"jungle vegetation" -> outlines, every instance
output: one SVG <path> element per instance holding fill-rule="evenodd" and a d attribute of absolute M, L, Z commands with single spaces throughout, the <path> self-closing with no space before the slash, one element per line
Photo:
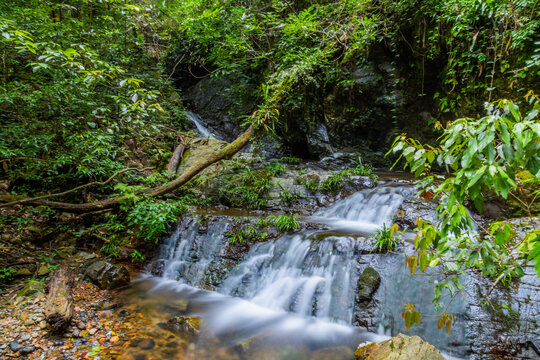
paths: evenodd
<path fill-rule="evenodd" d="M 15 209 L 16 213 L 2 216 L 2 223 L 28 225 L 38 213 L 50 218 L 63 211 L 81 212 L 106 211 L 108 218 L 96 227 L 112 240 L 104 248 L 113 255 L 123 232 L 136 228 L 142 240 L 155 243 L 177 216 L 199 200 L 180 188 L 205 167 L 196 168 L 173 179 L 164 171 L 179 135 L 187 130 L 187 118 L 181 99 L 182 87 L 204 77 L 230 77 L 249 84 L 256 105 L 240 119 L 246 132 L 207 162 L 206 166 L 233 155 L 255 136 L 268 131 L 280 134 L 288 110 L 305 105 L 305 88 L 346 90 L 354 84 L 353 74 L 382 52 L 402 68 L 404 86 L 437 106 L 433 118 L 423 125 L 442 137 L 429 144 L 399 135 L 392 152 L 403 156 L 413 172 L 423 177 L 421 187 L 441 197 L 440 214 L 447 220 L 439 226 L 418 223 L 417 253 L 407 261 L 412 273 L 440 263 L 455 276 L 444 285 L 453 294 L 462 287 L 456 279 L 462 271 L 478 270 L 500 282 L 522 274 L 522 261 L 534 260 L 540 274 L 540 241 L 537 235 L 516 239 L 512 228 L 500 222 L 491 226 L 480 244 L 454 234 L 470 227 L 471 220 L 463 204 L 469 200 L 480 211 L 486 187 L 504 199 L 516 197 L 522 205 L 520 215 L 538 216 L 537 191 L 522 198 L 519 191 L 522 182 L 538 185 L 540 148 L 537 97 L 540 92 L 540 5 L 537 0 L 368 0 L 187 0 L 183 1 L 117 0 L 14 0 L 0 3 L 0 181 L 2 207 Z M 413 308 L 406 311 L 409 321 L 416 316 Z M 176 191 L 176 198 L 162 196 Z M 442 178 L 434 170 L 446 172 Z"/>

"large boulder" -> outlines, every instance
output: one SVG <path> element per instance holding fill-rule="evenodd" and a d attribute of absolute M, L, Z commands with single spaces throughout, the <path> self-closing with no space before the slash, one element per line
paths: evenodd
<path fill-rule="evenodd" d="M 89 278 L 93 283 L 102 289 L 114 289 L 130 284 L 130 275 L 128 271 L 125 267 L 111 264 L 105 261 L 100 260 L 91 263 L 84 272 L 85 277 Z"/>
<path fill-rule="evenodd" d="M 444 358 L 436 348 L 427 342 L 423 341 L 420 337 L 416 336 L 410 337 L 399 333 L 398 335 L 386 341 L 379 343 L 374 343 L 364 346 L 358 348 L 355 353 L 355 360 L 377 360 L 381 359 L 388 360 L 444 360 Z"/>
<path fill-rule="evenodd" d="M 226 142 L 214 139 L 202 138 L 195 138 L 191 141 L 189 149 L 185 152 L 182 160 L 181 167 L 178 171 L 178 173 L 182 173 L 184 170 L 197 163 L 204 160 L 215 153 L 220 150 L 228 144 Z"/>

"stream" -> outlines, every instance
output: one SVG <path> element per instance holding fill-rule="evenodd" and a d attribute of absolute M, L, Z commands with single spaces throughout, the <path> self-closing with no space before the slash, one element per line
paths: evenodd
<path fill-rule="evenodd" d="M 306 229 L 281 236 L 276 240 L 256 243 L 238 260 L 226 252 L 228 239 L 224 236 L 231 225 L 228 216 L 190 216 L 183 219 L 168 239 L 162 244 L 159 257 L 129 292 L 128 299 L 142 299 L 151 311 L 163 313 L 162 318 L 181 315 L 201 318 L 201 332 L 191 346 L 202 351 L 223 354 L 219 359 L 319 359 L 320 352 L 331 354 L 331 359 L 351 359 L 358 344 L 368 341 L 382 341 L 400 332 L 409 335 L 418 335 L 436 347 L 448 358 L 483 358 L 481 353 L 489 351 L 495 331 L 504 330 L 497 321 L 487 320 L 479 298 L 474 296 L 476 284 L 469 284 L 471 297 L 455 299 L 447 311 L 457 317 L 450 336 L 437 329 L 437 317 L 428 317 L 408 332 L 401 318 L 401 310 L 406 303 L 414 304 L 423 313 L 436 313 L 431 302 L 436 276 L 411 276 L 404 265 L 406 254 L 412 250 L 411 234 L 404 234 L 404 242 L 394 254 L 371 253 L 373 241 L 369 236 L 378 229 L 391 226 L 394 215 L 406 200 L 413 198 L 415 190 L 409 181 L 381 180 L 375 188 L 362 190 L 319 210 L 304 220 L 321 225 L 323 229 Z M 537 278 L 528 276 L 535 273 L 528 268 L 525 281 L 534 281 L 530 289 L 525 286 L 500 295 L 524 313 L 514 332 L 522 334 L 522 344 L 532 343 L 532 351 L 524 347 L 525 354 L 533 354 L 539 332 Z M 359 301 L 357 291 L 359 277 L 369 265 L 380 274 L 381 282 L 371 301 Z M 446 303 L 450 297 L 442 297 Z"/>

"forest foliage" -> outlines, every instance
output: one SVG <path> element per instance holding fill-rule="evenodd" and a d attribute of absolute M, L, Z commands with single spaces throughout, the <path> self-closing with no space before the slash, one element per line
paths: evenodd
<path fill-rule="evenodd" d="M 179 4 L 173 1 L 165 2 L 170 15 L 179 25 L 176 49 L 170 49 L 171 61 L 177 61 L 199 76 L 215 76 L 234 75 L 260 84 L 258 120 L 277 119 L 282 108 L 302 106 L 303 101 L 300 89 L 309 85 L 317 88 L 334 87 L 345 89 L 354 84 L 353 72 L 366 66 L 373 56 L 380 56 L 380 49 L 397 64 L 406 64 L 403 71 L 408 73 L 406 86 L 418 89 L 418 96 L 431 95 L 442 113 L 464 116 L 482 112 L 482 104 L 478 99 L 489 101 L 502 97 L 516 98 L 525 94 L 531 86 L 538 86 L 540 50 L 540 40 L 537 35 L 540 25 L 536 1 L 476 0 L 423 1 L 411 0 L 387 1 L 350 0 L 330 1 L 262 1 L 258 0 L 236 1 L 211 1 L 189 0 Z M 437 68 L 438 90 L 430 94 L 425 94 L 426 68 Z"/>
<path fill-rule="evenodd" d="M 538 178 L 538 136 L 537 107 L 523 112 L 528 105 L 523 96 L 540 84 L 540 13 L 536 0 L 427 0 L 370 1 L 364 0 L 241 0 L 130 1 L 122 0 L 16 0 L 0 3 L 0 51 L 2 56 L 0 90 L 0 176 L 7 181 L 10 194 L 30 196 L 66 190 L 93 181 L 104 181 L 127 167 L 157 169 L 149 178 L 140 171 L 128 172 L 102 187 L 70 195 L 68 201 L 87 202 L 115 195 L 128 196 L 108 226 L 111 231 L 138 228 L 143 238 L 152 242 L 166 231 L 166 226 L 194 200 L 187 195 L 182 201 L 156 201 L 137 195 L 139 190 L 169 181 L 160 171 L 169 157 L 178 131 L 184 129 L 186 117 L 175 85 L 205 77 L 231 76 L 257 86 L 255 112 L 243 114 L 245 122 L 267 130 L 281 126 L 284 110 L 305 105 L 301 90 L 306 87 L 346 89 L 354 84 L 354 73 L 382 53 L 404 68 L 406 86 L 437 104 L 437 118 L 446 113 L 453 117 L 469 117 L 452 123 L 443 130 L 442 146 L 424 147 L 421 143 L 399 138 L 393 150 L 401 151 L 414 172 L 422 175 L 436 161 L 454 175 L 446 179 L 425 178 L 424 185 L 442 196 L 447 206 L 439 210 L 449 220 L 443 224 L 441 240 L 454 229 L 464 229 L 471 223 L 462 204 L 469 198 L 480 208 L 485 183 L 493 186 L 497 194 L 505 198 L 515 189 L 515 174 L 525 169 Z M 484 273 L 505 278 L 519 273 L 504 226 L 495 229 L 481 248 L 467 240 L 456 255 L 438 239 L 430 253 L 422 242 L 421 251 L 409 265 L 422 267 L 450 255 L 459 258 L 448 266 L 481 266 Z M 260 193 L 248 193 L 232 187 L 228 196 L 260 206 Z M 426 93 L 426 68 L 437 69 L 437 92 Z M 471 120 L 483 111 L 482 104 L 503 97 L 513 101 L 492 104 L 492 113 L 480 120 Z M 322 187 L 332 191 L 346 174 L 337 174 Z M 501 255 L 508 266 L 504 271 L 490 266 Z M 250 182 L 264 190 L 268 186 L 252 176 Z M 431 230 L 421 226 L 424 236 L 432 245 Z"/>
<path fill-rule="evenodd" d="M 374 50 L 381 47 L 398 62 L 409 63 L 412 84 L 422 97 L 425 66 L 436 64 L 440 69 L 440 91 L 433 94 L 442 112 L 450 111 L 469 115 L 480 99 L 490 100 L 503 95 L 518 100 L 531 84 L 537 86 L 540 69 L 540 42 L 536 35 L 540 25 L 535 1 L 474 0 L 426 1 L 406 0 L 392 1 L 340 0 L 296 1 L 265 0 L 229 1 L 195 0 L 162 2 L 110 0 L 96 1 L 32 1 L 0 3 L 0 49 L 2 53 L 0 164 L 11 182 L 10 189 L 13 193 L 28 195 L 35 192 L 63 189 L 90 181 L 103 180 L 124 167 L 142 161 L 136 156 L 142 152 L 158 168 L 170 153 L 171 129 L 183 129 L 185 114 L 171 82 L 182 69 L 197 77 L 234 75 L 259 84 L 258 107 L 253 114 L 244 114 L 247 121 L 270 129 L 279 119 L 283 109 L 302 105 L 301 87 L 351 86 L 353 72 L 366 64 Z M 112 185 L 96 192 L 112 193 Z"/>
<path fill-rule="evenodd" d="M 507 284 L 525 275 L 525 267 L 532 263 L 540 278 L 540 230 L 534 227 L 534 218 L 540 214 L 540 127 L 539 117 L 540 98 L 529 92 L 525 111 L 509 100 L 499 100 L 489 106 L 487 115 L 478 119 L 464 118 L 451 122 L 443 131 L 437 146 L 426 145 L 403 134 L 397 137 L 389 153 L 399 153 L 405 164 L 420 179 L 417 184 L 422 194 L 431 194 L 438 202 L 436 223 L 431 223 L 420 218 L 416 219 L 415 253 L 407 257 L 406 264 L 412 275 L 435 268 L 443 272 L 445 276 L 435 286 L 434 302 L 440 311 L 444 305 L 440 301 L 444 289 L 449 292 L 451 299 L 440 315 L 439 328 L 445 327 L 449 333 L 455 319 L 446 311 L 457 294 L 467 291 L 464 282 L 479 276 L 489 276 L 495 281 L 488 293 L 500 282 Z M 493 222 L 486 225 L 474 219 L 467 206 L 468 201 L 481 214 L 486 202 L 499 198 L 508 199 L 512 197 L 518 201 L 518 210 L 512 216 L 525 216 L 519 219 Z M 420 321 L 420 313 L 409 303 L 402 312 L 407 328 Z M 447 172 L 443 175 L 431 172 L 434 166 L 445 167 Z"/>

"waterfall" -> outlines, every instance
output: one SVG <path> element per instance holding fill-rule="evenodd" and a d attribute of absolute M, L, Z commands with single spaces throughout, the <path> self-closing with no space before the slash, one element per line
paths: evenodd
<path fill-rule="evenodd" d="M 303 231 L 293 235 L 283 235 L 277 240 L 253 245 L 242 261 L 234 267 L 222 281 L 216 290 L 222 294 L 244 298 L 259 306 L 278 311 L 286 311 L 344 324 L 352 324 L 356 285 L 359 274 L 357 259 L 360 247 L 367 239 L 359 234 L 368 234 L 385 225 L 389 225 L 394 214 L 405 197 L 411 197 L 414 191 L 410 186 L 384 184 L 372 189 L 362 190 L 351 196 L 315 213 L 312 220 L 330 225 L 334 229 L 349 229 L 353 234 L 340 236 L 326 235 L 313 231 Z M 192 219 L 176 230 L 162 249 L 162 259 L 164 266 L 162 277 L 179 281 L 195 286 L 201 286 L 212 262 L 225 248 L 226 219 L 208 224 L 207 235 L 200 239 L 197 219 Z"/>
<path fill-rule="evenodd" d="M 201 124 L 202 120 L 201 116 L 190 111 L 187 111 L 188 118 L 193 122 L 197 129 L 197 130 L 202 137 L 208 138 L 215 139 L 215 135 L 212 135 L 211 130 Z"/>
<path fill-rule="evenodd" d="M 352 351 L 362 341 L 380 341 L 400 332 L 420 336 L 441 350 L 458 356 L 469 357 L 471 350 L 489 352 L 494 333 L 501 331 L 498 324 L 482 307 L 482 297 L 475 297 L 478 282 L 467 286 L 468 299 L 456 298 L 447 310 L 457 318 L 450 336 L 436 329 L 438 317 L 427 317 L 407 331 L 401 317 L 401 310 L 406 303 L 413 304 L 424 314 L 437 314 L 432 303 L 434 284 L 442 279 L 435 276 L 411 276 L 404 265 L 405 257 L 414 249 L 406 240 L 394 254 L 380 254 L 371 252 L 373 241 L 370 237 L 375 230 L 392 225 L 392 218 L 400 206 L 417 206 L 406 200 L 414 196 L 415 188 L 409 184 L 392 181 L 381 182 L 375 188 L 362 190 L 317 211 L 306 220 L 319 225 L 309 229 L 283 235 L 275 240 L 252 244 L 246 253 L 232 254 L 226 235 L 232 218 L 225 216 L 186 216 L 161 248 L 160 257 L 153 268 L 155 276 L 149 275 L 145 278 L 146 296 L 154 296 L 160 304 L 180 299 L 189 305 L 184 314 L 200 317 L 212 336 L 218 336 L 222 343 L 232 347 L 255 338 L 278 347 L 296 346 L 308 352 L 332 346 L 346 346 Z M 532 339 L 539 333 L 534 321 L 538 318 L 536 285 L 538 281 L 531 266 L 527 268 L 526 282 L 518 291 L 514 289 L 502 294 L 512 306 L 530 313 L 518 324 Z M 360 275 L 370 265 L 381 275 L 380 287 L 366 305 L 357 301 L 357 285 Z M 512 302 L 512 295 L 522 299 L 533 299 L 530 306 L 527 301 Z M 367 326 L 370 332 L 350 325 Z M 447 294 L 440 299 L 446 303 L 451 297 Z M 352 353 L 342 358 L 351 359 Z M 290 358 L 284 355 L 280 359 Z"/>

